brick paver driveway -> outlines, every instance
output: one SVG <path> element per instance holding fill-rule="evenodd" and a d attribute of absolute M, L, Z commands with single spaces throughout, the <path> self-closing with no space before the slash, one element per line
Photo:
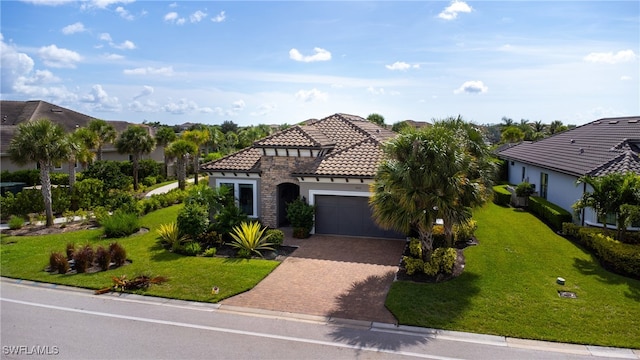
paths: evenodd
<path fill-rule="evenodd" d="M 299 245 L 297 250 L 252 290 L 225 300 L 221 304 L 271 310 L 357 320 L 396 323 L 396 319 L 384 306 L 385 299 L 398 267 L 405 242 L 401 240 L 392 240 L 322 235 L 314 235 L 310 238 L 301 240 L 286 236 L 285 245 Z"/>

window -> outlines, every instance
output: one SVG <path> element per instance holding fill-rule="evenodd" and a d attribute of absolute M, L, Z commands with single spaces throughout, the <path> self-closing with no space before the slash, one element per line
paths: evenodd
<path fill-rule="evenodd" d="M 526 171 L 526 167 L 523 166 L 522 169 L 522 177 L 521 177 L 523 182 L 524 182 L 526 178 L 525 179 Z"/>
<path fill-rule="evenodd" d="M 546 173 L 541 173 L 540 176 L 540 197 L 547 199 L 548 183 L 548 174 Z"/>
<path fill-rule="evenodd" d="M 235 199 L 237 205 L 243 213 L 251 217 L 257 217 L 257 182 L 253 180 L 247 181 L 222 179 L 224 180 L 216 180 L 216 186 L 220 187 L 224 186 L 231 189 L 230 195 Z"/>

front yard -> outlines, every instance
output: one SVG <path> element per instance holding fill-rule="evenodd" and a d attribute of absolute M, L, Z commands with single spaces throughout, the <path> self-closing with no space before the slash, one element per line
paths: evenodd
<path fill-rule="evenodd" d="M 12 236 L 2 236 L 0 251 L 0 272 L 2 276 L 95 289 L 101 289 L 112 285 L 112 277 L 125 275 L 129 278 L 143 274 L 168 277 L 169 281 L 159 285 L 152 285 L 144 294 L 163 297 L 197 301 L 216 302 L 252 288 L 278 266 L 279 262 L 259 259 L 232 259 L 204 257 L 188 257 L 169 252 L 158 245 L 156 239 L 156 230 L 160 224 L 174 221 L 182 204 L 152 212 L 141 219 L 141 226 L 150 229 L 148 233 L 136 235 L 116 240 L 127 250 L 127 257 L 133 263 L 110 271 L 85 274 L 52 275 L 44 271 L 49 262 L 49 254 L 53 251 L 64 251 L 67 243 L 98 245 L 107 245 L 115 240 L 101 238 L 102 230 L 85 230 L 54 235 L 26 237 Z M 219 289 L 219 294 L 212 294 L 212 289 L 216 285 Z"/>
<path fill-rule="evenodd" d="M 394 282 L 386 304 L 401 324 L 541 340 L 632 348 L 640 348 L 640 281 L 613 274 L 603 269 L 591 255 L 554 232 L 531 214 L 516 209 L 501 207 L 491 203 L 473 214 L 479 225 L 476 235 L 480 245 L 465 249 L 466 265 L 464 273 L 455 280 L 438 284 L 421 284 L 409 282 Z M 574 292 L 578 298 L 560 298 L 558 290 Z M 556 283 L 557 276 L 565 278 L 567 283 L 563 286 Z"/>

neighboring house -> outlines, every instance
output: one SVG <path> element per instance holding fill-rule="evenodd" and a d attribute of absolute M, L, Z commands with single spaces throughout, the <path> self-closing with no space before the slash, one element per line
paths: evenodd
<path fill-rule="evenodd" d="M 15 101 L 1 100 L 0 105 L 0 164 L 1 170 L 15 171 L 22 169 L 36 169 L 36 163 L 20 166 L 14 163 L 9 159 L 8 150 L 11 140 L 20 123 L 46 118 L 63 127 L 66 132 L 71 132 L 80 127 L 86 127 L 93 117 L 43 101 Z M 129 160 L 129 155 L 118 153 L 113 144 L 104 144 L 103 149 L 103 160 L 109 160 L 124 161 Z M 152 159 L 160 162 L 164 161 L 162 148 L 157 148 L 151 153 L 142 157 L 146 159 Z M 121 121 L 106 121 L 114 127 L 119 134 L 130 125 L 139 125 Z M 68 164 L 63 163 L 53 171 L 68 172 Z M 152 127 L 147 127 L 152 135 L 153 131 Z M 80 171 L 80 164 L 75 167 Z"/>
<path fill-rule="evenodd" d="M 316 206 L 315 226 L 314 233 L 377 237 L 401 238 L 400 234 L 379 228 L 372 219 L 368 201 L 371 193 L 369 188 L 383 155 L 381 143 L 395 136 L 393 132 L 357 116 L 342 114 L 337 114 L 318 120 L 309 120 L 300 125 L 296 125 L 255 142 L 252 146 L 218 160 L 202 165 L 200 170 L 208 173 L 211 187 L 227 186 L 232 187 L 241 210 L 251 217 L 260 219 L 264 225 L 276 228 L 287 225 L 286 205 L 299 196 L 306 198 L 309 203 Z"/>
<path fill-rule="evenodd" d="M 503 147 L 496 152 L 498 156 L 508 162 L 508 181 L 513 184 L 518 184 L 524 181 L 534 184 L 540 196 L 573 213 L 572 206 L 584 193 L 593 190 L 583 184 L 576 185 L 577 178 L 585 175 L 598 176 L 614 172 L 624 172 L 631 171 L 640 174 L 640 117 L 603 118 L 535 142 L 524 142 L 511 146 Z M 579 217 L 579 223 L 589 225 L 601 225 L 592 209 L 586 209 Z"/>

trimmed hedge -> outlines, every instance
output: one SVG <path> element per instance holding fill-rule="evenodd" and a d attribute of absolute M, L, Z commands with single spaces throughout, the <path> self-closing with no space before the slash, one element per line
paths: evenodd
<path fill-rule="evenodd" d="M 511 194 L 506 188 L 507 185 L 498 185 L 493 187 L 493 202 L 498 205 L 503 206 L 508 206 L 510 203 L 511 198 Z"/>
<path fill-rule="evenodd" d="M 533 213 L 548 223 L 556 230 L 561 230 L 563 227 L 563 223 L 568 222 L 572 222 L 573 218 L 571 213 L 556 205 L 540 197 L 534 196 L 529 197 L 529 203 L 528 207 L 529 211 Z"/>
<path fill-rule="evenodd" d="M 607 269 L 618 274 L 640 279 L 640 245 L 622 243 L 602 233 L 603 230 L 599 228 L 581 227 L 572 223 L 565 223 L 563 226 L 563 233 L 573 238 L 579 243 L 592 251 L 601 264 Z"/>

